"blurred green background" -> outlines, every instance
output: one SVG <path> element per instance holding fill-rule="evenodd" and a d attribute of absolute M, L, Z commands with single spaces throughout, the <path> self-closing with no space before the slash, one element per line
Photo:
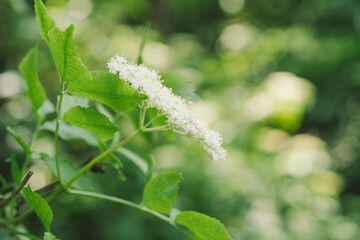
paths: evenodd
<path fill-rule="evenodd" d="M 195 99 L 192 106 L 197 115 L 206 120 L 210 126 L 223 134 L 224 145 L 228 152 L 227 162 L 213 162 L 199 144 L 190 139 L 175 135 L 169 138 L 164 134 L 157 134 L 152 145 L 140 138 L 130 145 L 139 155 L 148 152 L 155 156 L 157 171 L 173 170 L 182 172 L 185 179 L 181 185 L 175 207 L 182 210 L 196 210 L 217 218 L 223 222 L 234 239 L 249 240 L 324 239 L 345 240 L 360 239 L 360 48 L 360 2 L 353 0 L 159 0 L 48 0 L 46 4 L 57 25 L 63 29 L 70 24 L 76 25 L 74 37 L 81 57 L 90 70 L 106 69 L 107 60 L 118 53 L 136 62 L 145 25 L 151 23 L 143 58 L 145 64 L 161 71 L 177 73 L 192 81 L 201 100 Z M 0 171 L 8 180 L 10 165 L 4 161 L 15 151 L 18 160 L 22 159 L 21 149 L 4 129 L 9 124 L 29 142 L 36 122 L 29 102 L 24 96 L 25 86 L 16 66 L 28 50 L 38 42 L 40 46 L 38 72 L 49 98 L 54 104 L 59 86 L 57 74 L 46 46 L 41 40 L 31 0 L 0 0 Z M 133 209 L 107 202 L 64 195 L 52 205 L 55 217 L 51 231 L 62 240 L 82 239 L 139 240 L 186 239 L 183 235 L 159 220 Z M 132 163 L 124 158 L 126 182 L 116 182 L 116 173 L 110 170 L 103 174 L 87 173 L 93 181 L 94 190 L 122 197 L 134 201 L 140 201 L 145 179 Z M 78 166 L 96 151 L 81 140 L 61 143 L 61 158 L 71 160 Z M 47 167 L 40 162 L 34 162 L 32 169 L 36 173 L 31 181 L 33 188 L 39 188 L 54 180 Z M 52 133 L 40 132 L 33 149 L 53 154 Z M 29 231 L 40 236 L 44 231 L 34 215 L 24 222 Z M 124 116 L 120 119 L 122 136 L 131 132 L 132 126 Z M 0 229 L 0 239 L 14 239 L 4 229 Z"/>

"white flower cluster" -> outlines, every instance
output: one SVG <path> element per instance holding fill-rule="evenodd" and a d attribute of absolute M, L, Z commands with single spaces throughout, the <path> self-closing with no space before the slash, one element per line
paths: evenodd
<path fill-rule="evenodd" d="M 185 133 L 198 140 L 203 144 L 205 150 L 211 153 L 214 160 L 225 159 L 226 155 L 226 151 L 221 147 L 222 139 L 219 133 L 208 128 L 205 122 L 199 119 L 192 113 L 184 99 L 172 93 L 172 90 L 163 85 L 157 72 L 142 65 L 137 65 L 130 63 L 123 57 L 116 56 L 108 62 L 108 67 L 110 72 L 115 74 L 118 73 L 120 78 L 129 83 L 132 87 L 148 97 L 147 104 L 150 107 L 155 107 L 165 113 L 168 119 L 168 123 L 184 130 Z"/>

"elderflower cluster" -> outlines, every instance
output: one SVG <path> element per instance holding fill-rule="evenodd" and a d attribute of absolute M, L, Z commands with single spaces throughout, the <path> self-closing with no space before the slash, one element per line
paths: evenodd
<path fill-rule="evenodd" d="M 148 107 L 155 107 L 165 113 L 168 119 L 167 122 L 177 128 L 183 129 L 185 133 L 198 140 L 203 144 L 204 149 L 211 153 L 214 160 L 225 159 L 226 155 L 226 151 L 221 147 L 222 139 L 219 133 L 208 128 L 205 122 L 199 119 L 192 113 L 184 99 L 172 93 L 171 89 L 164 86 L 160 79 L 160 75 L 155 71 L 148 68 L 143 65 L 137 65 L 130 63 L 123 57 L 116 56 L 108 62 L 108 67 L 110 72 L 115 74 L 118 73 L 119 77 L 129 83 L 132 87 L 148 97 L 146 101 Z"/>

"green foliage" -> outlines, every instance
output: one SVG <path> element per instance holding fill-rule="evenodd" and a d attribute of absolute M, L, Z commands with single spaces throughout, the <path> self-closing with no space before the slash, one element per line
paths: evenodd
<path fill-rule="evenodd" d="M 231 240 L 231 237 L 228 235 L 224 226 L 221 222 L 214 218 L 212 218 L 204 214 L 192 211 L 186 211 L 177 215 L 175 219 L 176 223 L 186 226 L 192 233 L 192 238 L 195 240 Z"/>
<path fill-rule="evenodd" d="M 63 179 L 65 183 L 69 182 L 71 178 L 75 175 L 77 171 L 75 167 L 69 162 L 64 160 L 60 161 L 60 167 Z M 81 176 L 74 182 L 73 187 L 77 189 L 84 190 L 92 190 L 92 186 L 90 180 L 89 180 L 83 176 Z M 56 165 L 55 160 L 48 155 L 44 153 L 37 154 L 39 155 L 33 157 L 34 159 L 38 159 L 45 160 L 48 165 L 54 174 L 56 174 Z"/>
<path fill-rule="evenodd" d="M 10 126 L 6 126 L 8 127 L 6 128 L 10 135 L 15 138 L 16 141 L 20 144 L 23 149 L 24 153 L 27 155 L 31 154 L 31 151 L 29 147 L 21 137 L 15 133 L 15 131 Z"/>
<path fill-rule="evenodd" d="M 41 35 L 45 42 L 49 43 L 49 39 L 48 32 L 55 27 L 55 23 L 51 17 L 49 15 L 45 6 L 42 1 L 43 0 L 35 0 L 35 7 L 36 15 L 40 30 Z"/>
<path fill-rule="evenodd" d="M 78 107 L 74 107 L 70 109 L 64 114 L 64 118 L 63 120 L 71 124 L 82 128 L 92 132 L 96 134 L 103 139 L 107 139 L 111 138 L 118 129 L 115 125 L 111 123 L 107 117 L 94 109 L 90 108 L 83 108 L 79 106 Z"/>
<path fill-rule="evenodd" d="M 21 183 L 22 177 L 22 171 L 21 171 L 17 162 L 14 155 L 10 155 L 12 156 L 5 161 L 11 163 L 11 174 L 13 178 L 15 185 L 16 186 L 17 186 Z"/>
<path fill-rule="evenodd" d="M 43 240 L 59 240 L 59 239 L 55 237 L 52 233 L 48 232 L 46 232 L 45 231 Z"/>
<path fill-rule="evenodd" d="M 48 31 L 49 43 L 48 45 L 52 55 L 54 61 L 62 81 L 66 82 L 81 81 L 88 81 L 92 79 L 90 72 L 82 62 L 80 58 L 77 53 L 77 48 L 72 38 L 74 27 L 75 26 L 71 25 L 63 32 L 55 27 Z"/>
<path fill-rule="evenodd" d="M 162 73 L 161 74 L 161 79 L 164 80 L 164 85 L 172 89 L 174 93 L 182 97 L 187 100 L 195 100 L 199 99 L 198 95 L 195 93 L 195 89 L 191 82 L 189 80 L 182 76 L 178 74 L 168 72 L 164 72 Z"/>
<path fill-rule="evenodd" d="M 150 209 L 161 213 L 170 214 L 172 207 L 173 202 L 177 195 L 179 184 L 184 180 L 181 174 L 173 172 L 164 172 L 166 173 L 161 173 L 150 180 L 146 185 L 143 192 L 143 201 L 144 205 Z"/>
<path fill-rule="evenodd" d="M 30 50 L 24 58 L 19 65 L 19 69 L 26 81 L 27 86 L 28 90 L 27 95 L 30 100 L 35 111 L 37 115 L 38 121 L 39 122 L 41 121 L 41 117 L 39 116 L 37 111 L 44 103 L 46 98 L 46 94 L 38 78 L 37 73 L 36 67 L 38 46 L 37 45 L 32 49 Z"/>
<path fill-rule="evenodd" d="M 23 196 L 25 199 L 32 207 L 44 226 L 44 227 L 46 231 L 50 231 L 50 227 L 52 222 L 53 216 L 52 210 L 51 209 L 48 204 L 40 195 L 36 193 L 31 190 L 30 186 L 29 186 L 23 189 Z"/>
<path fill-rule="evenodd" d="M 146 98 L 144 95 L 140 94 L 125 82 L 121 80 L 115 75 L 111 73 L 107 72 L 99 71 L 92 72 L 93 79 L 88 81 L 78 81 L 70 84 L 68 90 L 70 92 L 89 99 L 100 102 L 104 104 L 109 106 L 118 112 L 125 112 L 133 110 Z"/>

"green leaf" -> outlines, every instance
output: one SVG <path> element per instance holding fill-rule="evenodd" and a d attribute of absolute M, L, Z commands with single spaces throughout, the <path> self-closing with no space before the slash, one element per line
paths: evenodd
<path fill-rule="evenodd" d="M 145 175 L 147 174 L 148 168 L 146 161 L 146 160 L 141 157 L 130 150 L 126 148 L 120 148 L 116 150 L 116 152 L 122 154 L 120 155 L 124 156 L 135 164 L 143 173 Z"/>
<path fill-rule="evenodd" d="M 93 133 L 78 127 L 77 127 L 64 122 L 60 124 L 59 131 L 59 137 L 64 140 L 67 141 L 71 141 L 79 139 L 84 141 L 91 146 L 97 146 L 97 136 Z M 54 120 L 46 122 L 40 126 L 39 130 L 45 130 L 53 132 L 55 132 L 56 122 L 55 118 Z"/>
<path fill-rule="evenodd" d="M 204 214 L 193 211 L 186 211 L 177 215 L 174 222 L 186 226 L 193 234 L 192 238 L 195 240 L 231 240 L 231 237 L 228 235 L 224 226 L 220 221 L 214 218 L 208 216 Z"/>
<path fill-rule="evenodd" d="M 37 53 L 38 47 L 37 45 L 32 49 L 30 50 L 24 58 L 19 65 L 19 69 L 26 81 L 27 89 L 28 87 L 27 95 L 31 102 L 36 114 L 37 114 L 37 110 L 44 104 L 46 97 L 45 91 L 44 90 L 38 78 L 36 66 L 37 66 L 36 61 L 37 63 Z M 36 119 L 40 122 L 41 116 Z"/>
<path fill-rule="evenodd" d="M 14 155 L 10 155 L 12 156 L 5 161 L 11 163 L 11 172 L 15 185 L 17 186 L 21 183 L 22 177 L 22 171 L 21 171 L 17 162 Z"/>
<path fill-rule="evenodd" d="M 44 40 L 48 43 L 49 42 L 48 31 L 55 27 L 55 23 L 48 13 L 45 6 L 42 1 L 43 0 L 35 0 L 35 9 L 37 18 L 39 25 L 41 35 Z"/>
<path fill-rule="evenodd" d="M 29 186 L 23 189 L 23 196 L 26 200 L 30 204 L 37 215 L 43 224 L 46 231 L 50 231 L 50 228 L 53 217 L 53 214 L 51 209 L 48 204 L 40 195 L 36 193 L 31 190 L 30 186 Z"/>
<path fill-rule="evenodd" d="M 44 240 L 59 240 L 59 239 L 55 237 L 52 233 L 48 232 L 45 232 L 43 239 Z"/>
<path fill-rule="evenodd" d="M 23 139 L 18 135 L 15 132 L 10 126 L 6 126 L 8 127 L 6 128 L 10 135 L 15 138 L 15 139 L 22 147 L 25 154 L 27 155 L 31 154 L 31 150 L 30 149 Z"/>
<path fill-rule="evenodd" d="M 177 195 L 178 187 L 183 178 L 181 174 L 173 172 L 166 172 L 158 175 L 150 180 L 146 185 L 144 189 L 143 195 L 143 199 L 144 205 L 150 209 L 154 210 L 158 212 L 168 214 L 171 212 L 172 204 L 175 199 Z"/>
<path fill-rule="evenodd" d="M 98 71 L 94 71 L 92 74 L 93 79 L 86 82 L 80 81 L 71 83 L 68 88 L 68 91 L 75 94 L 104 104 L 112 108 L 118 112 L 125 112 L 130 111 L 136 108 L 146 97 L 138 92 L 130 86 L 124 81 L 120 79 L 114 74 L 108 72 Z"/>
<path fill-rule="evenodd" d="M 137 63 L 138 65 L 143 63 L 142 55 L 145 45 L 148 33 L 150 28 L 150 24 L 148 24 L 150 23 L 146 24 L 145 29 L 143 36 L 142 41 L 140 45 L 138 57 Z"/>
<path fill-rule="evenodd" d="M 112 154 L 108 154 L 108 156 L 103 160 L 110 162 L 111 166 L 117 171 L 119 180 L 124 181 L 126 180 L 126 178 L 122 170 L 123 169 L 123 165 L 121 161 L 118 157 L 111 153 Z M 100 148 L 101 152 L 105 152 L 108 148 L 108 147 L 105 142 L 104 142 L 99 139 L 98 142 L 99 150 Z"/>
<path fill-rule="evenodd" d="M 71 124 L 82 128 L 92 132 L 96 134 L 103 139 L 107 139 L 111 138 L 118 129 L 115 125 L 111 123 L 107 117 L 94 109 L 90 108 L 84 108 L 77 106 L 79 107 L 74 107 L 68 110 L 64 115 L 63 120 Z"/>
<path fill-rule="evenodd" d="M 52 28 L 48 33 L 49 41 L 48 45 L 57 69 L 60 74 L 62 81 L 66 82 L 79 81 L 89 81 L 92 77 L 89 71 L 83 63 L 77 53 L 77 48 L 74 41 L 72 38 L 74 27 L 75 26 L 71 25 L 63 32 L 56 27 Z"/>
<path fill-rule="evenodd" d="M 75 95 L 64 94 L 63 97 L 61 108 L 60 117 L 62 119 L 64 115 L 64 113 L 70 109 L 70 108 L 78 106 L 84 107 L 88 107 L 89 105 L 89 100 L 85 98 L 80 97 Z"/>
<path fill-rule="evenodd" d="M 165 73 L 161 73 L 161 79 L 164 80 L 163 84 L 167 87 L 172 89 L 173 92 L 187 100 L 195 100 L 199 99 L 199 96 L 195 93 L 195 89 L 191 82 L 189 80 L 178 74 L 163 72 Z"/>
<path fill-rule="evenodd" d="M 63 180 L 66 184 L 77 172 L 77 171 L 74 166 L 70 163 L 64 160 L 60 160 L 60 167 L 62 175 Z M 92 187 L 90 180 L 84 177 L 85 176 L 81 176 L 73 183 L 72 187 L 73 187 L 80 190 L 85 190 L 89 191 L 93 190 Z M 46 162 L 49 166 L 52 172 L 55 174 L 57 173 L 56 168 L 56 164 L 53 158 L 44 153 L 40 153 L 39 155 L 40 159 L 45 160 Z"/>

